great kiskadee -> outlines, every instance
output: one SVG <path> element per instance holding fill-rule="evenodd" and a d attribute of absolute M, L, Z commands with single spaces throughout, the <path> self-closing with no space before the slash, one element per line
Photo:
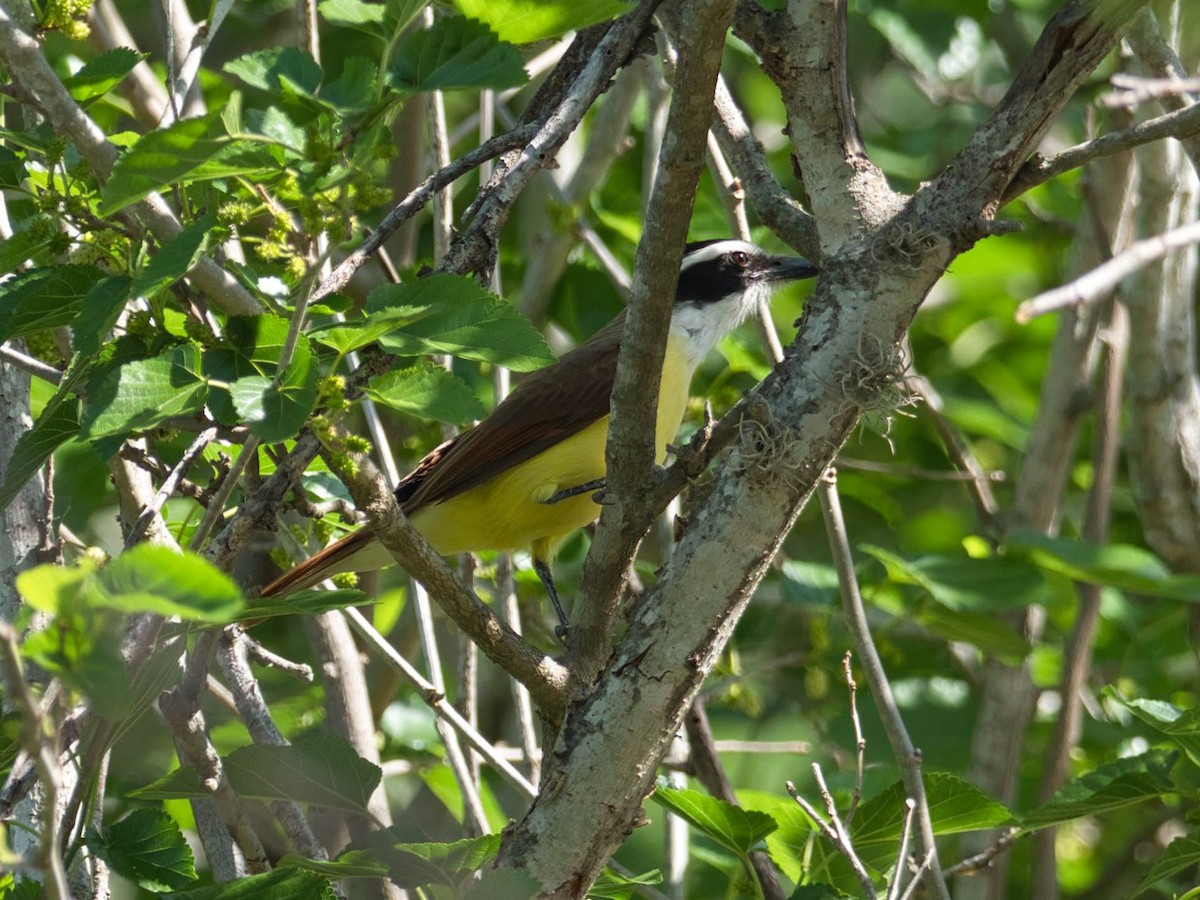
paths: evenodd
<path fill-rule="evenodd" d="M 441 555 L 483 550 L 528 550 L 564 625 L 565 619 L 548 567 L 558 544 L 573 531 L 595 520 L 601 511 L 595 496 L 603 484 L 610 401 L 624 321 L 623 312 L 582 345 L 524 379 L 480 424 L 446 442 L 427 455 L 395 489 L 396 499 L 412 524 Z M 661 464 L 682 420 L 692 374 L 705 356 L 779 284 L 815 276 L 816 268 L 804 258 L 771 256 L 754 245 L 737 239 L 688 243 L 682 261 L 661 376 L 655 435 L 657 461 Z M 309 587 L 337 573 L 377 569 L 393 563 L 392 557 L 365 527 L 320 551 L 263 588 L 262 596 L 278 596 Z"/>

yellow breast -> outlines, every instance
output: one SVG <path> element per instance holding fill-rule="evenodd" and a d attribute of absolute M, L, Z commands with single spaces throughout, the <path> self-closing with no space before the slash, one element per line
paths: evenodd
<path fill-rule="evenodd" d="M 421 509 L 412 515 L 412 522 L 438 552 L 446 555 L 479 550 L 531 550 L 540 558 L 548 558 L 563 537 L 597 519 L 600 509 L 591 492 L 551 504 L 543 502 L 556 493 L 601 479 L 606 471 L 604 455 L 609 421 L 606 416 L 536 456 L 451 499 Z M 656 461 L 661 464 L 666 454 L 666 445 L 674 438 L 686 407 L 691 371 L 679 337 L 672 333 L 668 340 L 661 381 L 656 424 Z"/>

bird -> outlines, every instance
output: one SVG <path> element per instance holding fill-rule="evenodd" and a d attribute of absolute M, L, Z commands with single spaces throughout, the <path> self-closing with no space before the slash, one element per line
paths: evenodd
<path fill-rule="evenodd" d="M 417 531 L 442 555 L 489 550 L 530 551 L 534 567 L 555 608 L 563 635 L 568 623 L 550 571 L 555 549 L 567 535 L 599 518 L 603 488 L 610 401 L 625 318 L 624 310 L 592 337 L 551 364 L 529 375 L 482 421 L 430 451 L 395 488 L 396 501 Z M 817 268 L 806 258 L 774 255 L 738 238 L 688 242 L 683 254 L 669 328 L 659 390 L 655 437 L 656 462 L 661 465 L 684 415 L 692 375 L 708 353 L 781 284 L 817 276 Z M 395 562 L 367 525 L 332 544 L 278 577 L 261 591 L 262 597 L 282 597 L 344 572 L 372 571 Z"/>

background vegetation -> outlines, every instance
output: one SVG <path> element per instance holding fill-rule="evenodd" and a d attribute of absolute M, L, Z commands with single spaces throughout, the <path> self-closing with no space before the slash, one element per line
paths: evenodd
<path fill-rule="evenodd" d="M 538 782 L 538 750 L 557 733 L 531 721 L 530 698 L 439 613 L 398 567 L 278 609 L 249 611 L 241 593 L 347 526 L 358 449 L 403 473 L 450 432 L 485 414 L 506 383 L 598 330 L 628 297 L 675 77 L 665 29 L 649 35 L 544 169 L 518 188 L 497 244 L 479 252 L 480 190 L 494 170 L 478 158 L 426 195 L 350 279 L 330 274 L 427 175 L 542 114 L 590 58 L 571 56 L 628 4 L 506 0 L 187 3 L 3 1 L 0 259 L 5 471 L 4 686 L 1 896 L 66 895 L 325 896 L 335 882 L 352 894 L 462 895 L 530 802 L 520 785 L 471 752 L 428 704 L 443 694 L 524 778 Z M 837 456 L 837 486 L 871 634 L 923 770 L 940 865 L 954 897 L 1185 897 L 1197 882 L 1196 792 L 1200 785 L 1195 601 L 1200 598 L 1195 428 L 1195 251 L 1191 245 L 1057 316 L 1018 317 L 1020 304 L 1197 215 L 1195 83 L 1163 88 L 1172 58 L 1196 71 L 1200 22 L 1187 2 L 1150 4 L 1040 139 L 1045 156 L 1176 109 L 1168 131 L 1192 142 L 1131 140 L 1044 179 L 1026 169 L 997 218 L 1021 225 L 956 255 L 912 322 L 897 370 Z M 855 655 L 856 719 L 843 661 L 855 644 L 820 503 L 806 505 L 707 680 L 661 773 L 660 789 L 591 896 L 859 896 L 882 885 L 909 882 L 902 859 L 903 773 Z M 852 2 L 846 20 L 847 76 L 866 153 L 896 192 L 912 193 L 942 173 L 990 117 L 1061 0 Z M 761 67 L 744 7 L 720 70 L 783 192 L 808 202 L 778 85 Z M 763 248 L 788 249 L 754 203 L 753 170 L 712 140 L 687 231 L 691 240 L 727 236 L 745 226 Z M 485 555 L 458 568 L 486 602 L 521 622 L 534 647 L 561 656 L 541 588 L 523 561 Z M 686 434 L 701 426 L 705 402 L 722 414 L 773 367 L 753 323 L 728 338 L 697 374 Z M 429 680 L 415 688 L 360 633 L 363 666 L 338 608 L 353 607 Z M 786 793 L 787 781 L 825 817 L 822 794 L 835 800 L 855 853 L 839 852 Z M 667 517 L 641 547 L 634 586 L 650 586 L 672 549 Z M 582 533 L 565 544 L 555 570 L 564 597 L 576 597 L 590 536 Z M 515 870 L 490 872 L 476 897 L 529 896 L 547 884 Z M 793 340 L 809 287 L 779 296 L 769 320 L 785 347 Z M 706 797 L 721 765 L 743 811 Z M 295 463 L 303 492 L 261 492 Z M 247 637 L 215 626 L 270 616 Z M 704 502 L 705 476 L 681 500 L 685 512 Z M 1170 396 L 1176 429 L 1153 413 Z"/>

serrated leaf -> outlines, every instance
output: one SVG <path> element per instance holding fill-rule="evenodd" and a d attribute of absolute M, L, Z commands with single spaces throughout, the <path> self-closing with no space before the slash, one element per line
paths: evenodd
<path fill-rule="evenodd" d="M 127 47 L 118 47 L 106 52 L 84 64 L 78 71 L 62 82 L 76 101 L 84 105 L 104 95 L 122 81 L 140 61 L 148 57 L 148 53 L 139 53 Z"/>
<path fill-rule="evenodd" d="M 82 307 L 84 298 L 91 286 L 104 277 L 103 272 L 91 266 L 71 265 L 58 265 L 24 272 L 0 285 L 0 340 L 7 340 L 47 329 L 70 324 Z"/>
<path fill-rule="evenodd" d="M 243 877 L 216 886 L 163 895 L 164 900 L 336 900 L 337 896 L 329 879 L 319 874 L 293 869 L 278 869 L 264 874 Z"/>
<path fill-rule="evenodd" d="M 23 600 L 34 609 L 56 616 L 66 611 L 71 603 L 79 599 L 83 582 L 92 574 L 95 564 L 88 560 L 76 566 L 67 567 L 50 564 L 38 565 L 18 573 L 15 580 L 15 585 Z"/>
<path fill-rule="evenodd" d="M 196 880 L 193 854 L 178 825 L 162 810 L 144 808 L 133 811 L 123 819 L 98 831 L 89 828 L 86 845 L 110 866 L 113 871 L 149 891 L 158 892 L 181 889 Z"/>
<path fill-rule="evenodd" d="M 94 604 L 128 614 L 147 612 L 167 616 L 176 616 L 183 620 L 222 624 L 232 621 L 242 610 L 244 602 L 240 591 L 230 578 L 206 560 L 193 553 L 180 553 L 163 546 L 140 544 L 123 553 L 96 574 L 95 579 L 99 592 Z"/>
<path fill-rule="evenodd" d="M 1050 801 L 1026 813 L 1022 818 L 1022 834 L 1085 816 L 1105 814 L 1176 790 L 1169 774 L 1178 754 L 1154 750 L 1145 754 L 1119 759 L 1103 765 L 1091 772 L 1073 779 L 1061 788 Z"/>
<path fill-rule="evenodd" d="M 98 353 L 128 300 L 133 280 L 125 276 L 111 276 L 100 279 L 89 289 L 83 300 L 82 307 L 70 325 L 74 350 L 82 354 L 93 355 Z"/>
<path fill-rule="evenodd" d="M 432 363 L 423 363 L 407 369 L 390 371 L 369 381 L 366 393 L 375 401 L 394 410 L 425 420 L 433 420 L 458 425 L 480 418 L 485 414 L 483 407 L 470 388 L 462 379 Z"/>
<path fill-rule="evenodd" d="M 184 766 L 176 769 L 142 787 L 128 791 L 128 796 L 133 799 L 148 800 L 188 799 L 212 795 L 204 786 L 195 770 L 190 767 Z"/>
<path fill-rule="evenodd" d="M 389 352 L 402 357 L 441 353 L 502 365 L 517 371 L 531 371 L 553 362 L 554 357 L 544 339 L 526 318 L 501 299 L 483 289 L 470 279 L 446 274 L 440 274 L 399 285 L 382 285 L 369 293 L 367 326 L 377 319 L 384 320 L 404 314 L 391 330 L 379 338 L 380 345 Z M 411 315 L 412 308 L 423 308 L 419 315 Z"/>
<path fill-rule="evenodd" d="M 269 147 L 257 142 L 209 136 L 214 117 L 181 120 L 168 127 L 145 134 L 117 160 L 110 178 L 102 190 L 104 215 L 110 215 L 150 194 L 173 184 L 183 184 L 239 175 L 267 177 L 278 174 L 279 166 Z"/>
<path fill-rule="evenodd" d="M 154 358 L 126 363 L 113 368 L 90 387 L 82 421 L 83 437 L 93 441 L 103 437 L 123 435 L 153 427 L 173 416 L 193 413 L 202 408 L 207 392 L 207 385 L 200 371 L 200 351 L 197 345 L 190 343 L 169 348 Z"/>
<path fill-rule="evenodd" d="M 919 586 L 936 601 L 957 612 L 994 612 L 1021 608 L 1045 599 L 1045 587 L 1042 574 L 1037 568 L 1022 560 L 999 557 L 977 559 L 961 554 L 931 554 L 914 558 L 906 558 L 877 546 L 863 545 L 862 550 L 883 564 L 892 583 Z"/>
<path fill-rule="evenodd" d="M 501 39 L 517 44 L 541 41 L 624 15 L 633 7 L 622 0 L 455 0 L 455 4 L 466 17 L 483 22 L 496 32 Z"/>
<path fill-rule="evenodd" d="M 961 777 L 945 772 L 929 772 L 922 775 L 935 835 L 947 835 L 993 828 L 1013 822 L 1013 816 L 1007 808 Z M 853 840 L 855 848 L 874 843 L 889 845 L 893 852 L 900 835 L 905 811 L 906 792 L 902 783 L 898 781 L 863 804 L 853 822 Z"/>
<path fill-rule="evenodd" d="M 1169 844 L 1147 874 L 1139 883 L 1138 890 L 1134 897 L 1140 896 L 1159 882 L 1172 877 L 1200 865 L 1200 839 L 1194 835 L 1187 835 L 1177 838 Z"/>
<path fill-rule="evenodd" d="M 57 448 L 79 433 L 79 401 L 73 398 L 48 406 L 32 428 L 20 436 L 14 448 L 0 488 L 0 510 L 6 508 Z"/>
<path fill-rule="evenodd" d="M 376 75 L 376 64 L 367 58 L 359 56 L 351 56 L 344 61 L 342 73 L 337 78 L 321 87 L 320 100 L 330 104 L 344 115 L 364 111 L 375 101 Z"/>
<path fill-rule="evenodd" d="M 316 615 L 321 613 L 353 606 L 369 605 L 378 602 L 378 598 L 369 597 L 361 591 L 352 589 L 326 590 L 311 589 L 290 594 L 277 602 L 264 601 L 243 611 L 238 618 L 242 621 L 253 621 L 287 615 Z"/>
<path fill-rule="evenodd" d="M 53 627 L 34 632 L 26 638 L 22 650 L 26 657 L 58 677 L 67 685 L 85 696 L 99 715 L 112 721 L 123 720 L 132 709 L 128 668 L 120 651 L 124 619 L 108 611 L 89 609 L 68 581 L 75 573 L 71 573 L 58 582 L 58 596 L 54 598 L 57 609 Z M 53 578 L 44 570 L 52 567 L 38 567 L 32 572 L 43 571 L 35 580 L 39 588 Z M 75 582 L 86 591 L 89 579 L 85 577 Z M 17 585 L 23 592 L 30 589 L 30 580 Z"/>
<path fill-rule="evenodd" d="M 520 86 L 528 80 L 520 54 L 512 45 L 501 41 L 493 31 L 481 22 L 458 16 L 439 18 L 430 29 L 413 31 L 397 50 L 390 74 L 392 85 L 399 90 L 409 92 L 487 88 L 499 89 Z"/>
<path fill-rule="evenodd" d="M 276 47 L 253 52 L 226 63 L 222 69 L 254 87 L 279 95 L 285 82 L 297 90 L 309 95 L 315 94 L 324 76 L 323 70 L 311 55 L 294 47 Z"/>
<path fill-rule="evenodd" d="M 1200 575 L 1173 575 L 1165 563 L 1149 550 L 1131 545 L 1111 544 L 1099 546 L 1084 541 L 1050 537 L 1033 531 L 1021 530 L 1009 534 L 1005 541 L 1009 550 L 1022 552 L 1036 565 L 1050 572 L 1063 575 L 1076 581 L 1106 585 L 1138 593 L 1194 602 L 1200 601 Z"/>
<path fill-rule="evenodd" d="M 1165 701 L 1146 699 L 1126 700 L 1114 691 L 1106 689 L 1106 694 L 1129 709 L 1133 714 L 1178 745 L 1196 765 L 1200 766 L 1200 710 L 1194 708 L 1185 710 Z"/>
<path fill-rule="evenodd" d="M 722 846 L 741 857 L 745 856 L 779 826 L 769 814 L 754 810 L 746 810 L 696 791 L 660 788 L 650 796 L 654 801 L 685 820 Z"/>
<path fill-rule="evenodd" d="M 307 339 L 301 335 L 295 348 L 292 360 L 280 380 L 257 375 L 240 378 L 229 386 L 229 392 L 239 417 L 249 428 L 251 432 L 266 442 L 276 442 L 295 436 L 311 413 L 316 401 L 319 371 Z"/>
<path fill-rule="evenodd" d="M 130 287 L 130 295 L 149 298 L 160 290 L 169 287 L 185 275 L 196 263 L 205 250 L 207 234 L 216 226 L 215 215 L 206 215 L 193 222 L 172 240 L 158 250 L 140 272 L 136 274 Z"/>

